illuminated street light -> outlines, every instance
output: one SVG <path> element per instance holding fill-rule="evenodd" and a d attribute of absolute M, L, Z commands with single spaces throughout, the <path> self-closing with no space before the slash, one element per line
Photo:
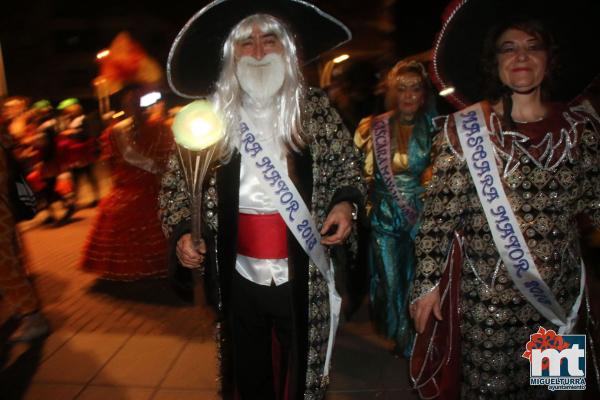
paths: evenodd
<path fill-rule="evenodd" d="M 455 92 L 455 88 L 451 86 L 452 87 L 448 87 L 440 91 L 439 94 L 440 96 L 444 97 L 454 93 Z"/>
<path fill-rule="evenodd" d="M 97 53 L 96 58 L 99 60 L 106 57 L 110 54 L 110 50 L 109 52 L 108 48 Z"/>
<path fill-rule="evenodd" d="M 333 59 L 333 62 L 337 64 L 338 63 L 340 63 L 349 59 L 351 57 L 347 54 L 343 54 Z"/>

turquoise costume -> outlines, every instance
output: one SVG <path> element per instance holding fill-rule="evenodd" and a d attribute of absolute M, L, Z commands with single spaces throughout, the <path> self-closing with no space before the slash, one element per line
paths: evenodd
<path fill-rule="evenodd" d="M 418 223 L 414 224 L 408 221 L 405 215 L 392 196 L 374 159 L 371 129 L 371 118 L 365 118 L 360 124 L 355 137 L 355 144 L 366 153 L 365 170 L 370 186 L 369 196 L 371 231 L 369 242 L 370 300 L 372 316 L 379 331 L 396 343 L 394 352 L 406 357 L 410 356 L 414 334 L 413 325 L 408 313 L 408 299 L 414 277 L 415 267 L 414 239 Z M 392 170 L 398 191 L 415 210 L 420 215 L 422 204 L 421 196 L 424 191 L 421 181 L 421 177 L 429 165 L 432 140 L 434 130 L 431 120 L 433 113 L 422 113 L 416 120 L 414 125 L 401 125 L 394 115 L 390 119 L 391 141 L 390 145 Z"/>

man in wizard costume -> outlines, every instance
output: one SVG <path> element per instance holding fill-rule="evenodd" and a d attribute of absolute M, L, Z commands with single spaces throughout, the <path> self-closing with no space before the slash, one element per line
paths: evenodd
<path fill-rule="evenodd" d="M 364 187 L 360 174 L 360 160 L 349 133 L 324 93 L 303 84 L 300 55 L 305 63 L 351 39 L 350 32 L 342 23 L 307 2 L 295 0 L 218 0 L 209 4 L 193 16 L 177 36 L 169 56 L 167 74 L 172 89 L 181 96 L 194 99 L 207 96 L 224 119 L 225 135 L 218 145 L 218 168 L 213 169 L 205 181 L 202 201 L 203 239 L 195 246 L 190 234 L 191 204 L 180 162 L 174 154 L 163 178 L 160 203 L 163 226 L 174 251 L 174 276 L 182 280 L 192 268 L 203 267 L 210 300 L 219 312 L 219 341 L 223 397 L 247 399 L 323 399 L 328 383 L 330 358 L 339 312 L 340 300 L 333 281 L 334 264 L 329 256 L 332 245 L 350 251 L 344 259 L 351 259 L 356 250 L 354 219 L 361 210 Z"/>

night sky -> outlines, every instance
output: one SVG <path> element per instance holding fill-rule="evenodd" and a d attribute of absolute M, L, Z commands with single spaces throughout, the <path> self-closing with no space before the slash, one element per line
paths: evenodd
<path fill-rule="evenodd" d="M 0 42 L 2 46 L 9 94 L 13 95 L 22 94 L 34 97 L 62 98 L 68 96 L 93 97 L 90 82 L 97 73 L 95 54 L 101 49 L 107 47 L 114 36 L 120 31 L 126 29 L 160 62 L 164 64 L 169 47 L 178 30 L 193 14 L 204 6 L 209 1 L 182 1 L 170 2 L 115 0 L 95 1 L 49 0 L 31 0 L 26 2 L 12 1 L 4 5 L 0 21 Z M 407 1 L 371 0 L 320 0 L 313 2 L 346 23 L 354 33 L 354 40 L 341 49 L 367 59 L 379 69 L 384 69 L 399 58 L 429 49 L 440 24 L 440 16 L 448 0 Z M 381 33 L 387 29 L 383 19 L 387 19 L 395 30 Z M 392 5 L 385 8 L 386 3 Z"/>

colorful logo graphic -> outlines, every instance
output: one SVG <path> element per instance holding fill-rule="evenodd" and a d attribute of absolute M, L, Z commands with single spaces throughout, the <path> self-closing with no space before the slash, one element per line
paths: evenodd
<path fill-rule="evenodd" d="M 530 385 L 547 385 L 549 390 L 585 390 L 586 386 L 585 378 L 586 374 L 586 335 L 559 335 L 553 330 L 546 330 L 541 326 L 536 334 L 531 335 L 522 357 L 528 359 L 530 363 Z"/>

